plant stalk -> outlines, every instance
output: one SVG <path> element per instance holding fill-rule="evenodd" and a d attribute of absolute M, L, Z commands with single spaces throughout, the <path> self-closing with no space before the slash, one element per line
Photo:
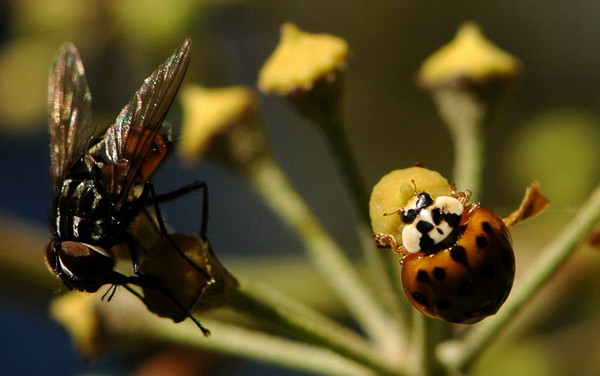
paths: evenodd
<path fill-rule="evenodd" d="M 295 301 L 284 295 L 258 285 L 245 283 L 243 287 L 229 298 L 228 305 L 235 310 L 280 328 L 287 329 L 289 333 L 309 342 L 326 348 L 356 362 L 373 369 L 382 374 L 390 374 L 394 372 L 394 365 L 379 352 L 375 350 L 373 346 L 353 331 Z"/>
<path fill-rule="evenodd" d="M 289 226 L 301 235 L 301 239 L 315 264 L 319 268 L 327 282 L 345 304 L 353 316 L 369 335 L 380 345 L 381 349 L 391 351 L 397 348 L 402 341 L 396 321 L 385 311 L 375 296 L 362 281 L 362 277 L 355 269 L 337 243 L 324 231 L 323 227 L 291 185 L 286 177 L 272 158 L 266 157 L 254 162 L 251 169 L 244 171 L 268 204 Z"/>
<path fill-rule="evenodd" d="M 440 115 L 448 127 L 453 138 L 455 156 L 454 161 L 454 182 L 460 190 L 471 190 L 474 199 L 481 191 L 484 149 L 484 140 L 482 134 L 482 123 L 486 114 L 486 107 L 471 93 L 465 90 L 449 88 L 441 88 L 434 91 L 434 98 Z"/>

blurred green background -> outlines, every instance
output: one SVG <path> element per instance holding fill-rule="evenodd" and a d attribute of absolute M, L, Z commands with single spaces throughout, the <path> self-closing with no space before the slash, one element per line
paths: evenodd
<path fill-rule="evenodd" d="M 554 205 L 541 217 L 514 230 L 519 275 L 534 265 L 536 253 L 566 224 L 600 178 L 600 3 L 593 1 L 482 2 L 478 1 L 397 1 L 381 2 L 350 0 L 205 1 L 79 0 L 4 0 L 0 6 L 0 210 L 10 226 L 17 223 L 42 238 L 38 248 L 30 251 L 43 269 L 44 228 L 51 189 L 48 179 L 46 104 L 48 73 L 58 46 L 69 40 L 80 49 L 92 93 L 95 122 L 111 122 L 145 77 L 187 37 L 193 38 L 192 62 L 185 82 L 213 86 L 240 84 L 254 86 L 259 68 L 278 42 L 280 24 L 290 20 L 306 31 L 331 33 L 347 40 L 353 50 L 347 73 L 345 112 L 352 142 L 369 187 L 390 170 L 409 166 L 418 161 L 451 177 L 452 149 L 448 132 L 437 115 L 430 97 L 414 84 L 421 61 L 452 38 L 461 23 L 468 20 L 478 22 L 489 39 L 521 60 L 524 71 L 488 129 L 483 201 L 504 216 L 516 206 L 526 185 L 536 178 Z M 566 375 L 600 375 L 600 284 L 597 277 L 600 253 L 585 246 L 537 299 L 503 340 L 480 363 L 477 375 L 523 374 Z M 257 269 L 254 275 L 279 285 L 286 283 L 259 268 L 265 256 L 302 257 L 301 246 L 239 177 L 208 161 L 197 166 L 184 166 L 174 157 L 159 172 L 155 179 L 159 191 L 170 190 L 200 177 L 211 186 L 210 237 L 219 256 L 235 260 L 234 273 Z M 88 366 L 77 359 L 63 330 L 47 320 L 46 304 L 60 285 L 47 274 L 48 288 L 42 293 L 30 279 L 4 275 L 0 280 L 0 371 L 5 375 L 41 374 L 62 375 L 95 372 L 130 374 L 142 356 L 119 355 Z M 360 248 L 353 229 L 352 207 L 319 131 L 294 113 L 281 98 L 262 97 L 265 117 L 278 160 L 330 231 L 351 254 Z M 195 232 L 199 223 L 200 200 L 196 197 L 165 205 L 169 221 L 179 232 Z M 210 374 L 293 374 L 277 368 L 237 360 L 226 367 L 210 361 Z M 178 102 L 167 117 L 178 127 L 182 115 Z"/>

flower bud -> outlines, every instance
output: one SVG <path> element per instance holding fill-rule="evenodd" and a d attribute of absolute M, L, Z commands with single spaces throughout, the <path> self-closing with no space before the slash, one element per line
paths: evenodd
<path fill-rule="evenodd" d="M 210 89 L 197 86 L 188 86 L 182 91 L 181 96 L 183 102 L 184 114 L 181 142 L 179 152 L 182 158 L 190 161 L 199 159 L 205 155 L 217 160 L 234 169 L 243 170 L 258 158 L 271 153 L 271 149 L 258 108 L 257 99 L 253 91 L 246 87 L 236 86 L 224 88 Z"/>
<path fill-rule="evenodd" d="M 279 44 L 264 65 L 260 72 L 258 83 L 260 90 L 266 93 L 274 93 L 288 98 L 301 115 L 320 125 L 337 124 L 340 114 L 342 73 L 350 52 L 346 40 L 327 34 L 314 34 L 301 31 L 295 24 L 287 23 L 281 27 L 281 38 Z"/>
<path fill-rule="evenodd" d="M 483 84 L 493 81 L 511 79 L 516 75 L 519 69 L 519 62 L 515 57 L 499 48 L 483 36 L 479 27 L 475 23 L 467 22 L 462 25 L 453 40 L 430 56 L 422 65 L 419 72 L 419 82 L 423 87 L 432 88 L 443 86 L 467 86 Z"/>
<path fill-rule="evenodd" d="M 398 245 L 402 245 L 402 229 L 403 225 L 399 215 L 387 215 L 397 211 L 405 206 L 410 198 L 414 197 L 415 193 L 426 191 L 434 198 L 441 195 L 449 195 L 452 190 L 450 183 L 442 176 L 437 172 L 421 167 L 411 167 L 409 168 L 395 170 L 382 177 L 378 183 L 373 188 L 369 204 L 372 229 L 375 234 L 382 233 L 392 235 L 396 241 Z"/>
<path fill-rule="evenodd" d="M 94 359 L 104 352 L 106 345 L 102 334 L 101 322 L 98 317 L 98 313 L 94 307 L 98 299 L 95 295 L 84 295 L 80 293 L 70 292 L 53 299 L 50 306 L 50 315 L 67 329 L 78 351 L 84 359 Z"/>
<path fill-rule="evenodd" d="M 330 79 L 338 73 L 345 65 L 349 52 L 348 44 L 343 39 L 327 34 L 315 34 L 304 32 L 292 23 L 285 23 L 281 29 L 281 38 L 278 46 L 260 71 L 258 85 L 262 91 L 284 95 L 310 90 L 318 80 Z"/>

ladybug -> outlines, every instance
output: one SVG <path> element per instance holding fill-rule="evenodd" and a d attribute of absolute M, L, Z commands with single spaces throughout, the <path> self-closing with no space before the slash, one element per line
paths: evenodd
<path fill-rule="evenodd" d="M 512 287 L 515 273 L 515 260 L 508 228 L 504 221 L 492 211 L 482 207 L 478 203 L 466 205 L 471 196 L 470 192 L 456 192 L 448 196 L 439 196 L 434 198 L 426 192 L 417 193 L 402 209 L 385 215 L 398 214 L 404 226 L 402 230 L 402 245 L 398 246 L 392 235 L 379 233 L 375 235 L 378 246 L 389 248 L 403 255 L 401 275 L 404 291 L 412 305 L 427 316 L 453 323 L 472 324 L 496 313 L 506 299 Z"/>

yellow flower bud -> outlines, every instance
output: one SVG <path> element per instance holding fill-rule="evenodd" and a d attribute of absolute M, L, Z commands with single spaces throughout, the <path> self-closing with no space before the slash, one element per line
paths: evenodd
<path fill-rule="evenodd" d="M 97 357 L 102 353 L 104 348 L 98 315 L 94 307 L 98 298 L 93 295 L 83 295 L 79 293 L 70 292 L 52 300 L 50 307 L 50 313 L 52 317 L 66 328 L 70 334 L 81 356 L 86 359 L 92 359 Z"/>
<path fill-rule="evenodd" d="M 519 61 L 510 54 L 500 49 L 483 36 L 478 25 L 468 22 L 462 25 L 453 40 L 430 56 L 422 65 L 419 72 L 419 83 L 425 87 L 435 87 L 445 85 L 479 83 L 498 78 L 515 76 L 519 68 Z"/>
<path fill-rule="evenodd" d="M 181 95 L 184 111 L 184 116 L 181 141 L 179 147 L 179 153 L 184 159 L 193 160 L 202 156 L 210 146 L 212 141 L 216 136 L 225 132 L 231 127 L 244 122 L 256 112 L 256 96 L 253 91 L 248 88 L 240 86 L 210 89 L 194 85 L 183 88 Z"/>
<path fill-rule="evenodd" d="M 409 168 L 395 170 L 382 177 L 378 183 L 373 188 L 370 200 L 370 214 L 373 232 L 377 234 L 380 233 L 392 235 L 396 241 L 398 245 L 402 244 L 401 234 L 403 225 L 399 215 L 387 215 L 395 212 L 405 206 L 409 199 L 413 197 L 415 193 L 426 191 L 433 197 L 450 194 L 452 190 L 450 183 L 442 176 L 437 172 L 421 167 L 411 167 Z"/>
<path fill-rule="evenodd" d="M 316 82 L 326 78 L 332 78 L 344 66 L 349 54 L 349 48 L 346 41 L 333 35 L 308 33 L 301 30 L 295 25 L 291 23 L 285 23 L 281 29 L 281 38 L 279 44 L 262 68 L 259 74 L 258 86 L 262 91 L 284 95 L 300 91 L 310 90 Z"/>

